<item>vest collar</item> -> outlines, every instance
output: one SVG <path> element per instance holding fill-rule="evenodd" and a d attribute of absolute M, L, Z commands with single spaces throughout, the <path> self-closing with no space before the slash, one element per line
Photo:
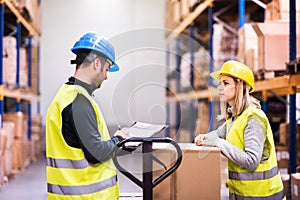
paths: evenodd
<path fill-rule="evenodd" d="M 89 95 L 93 95 L 92 94 L 97 88 L 93 85 L 91 85 L 80 80 L 75 78 L 75 76 L 74 78 L 73 76 L 69 78 L 67 83 L 65 84 L 74 85 L 78 85 L 84 88 L 85 89 L 86 89 L 89 94 Z"/>

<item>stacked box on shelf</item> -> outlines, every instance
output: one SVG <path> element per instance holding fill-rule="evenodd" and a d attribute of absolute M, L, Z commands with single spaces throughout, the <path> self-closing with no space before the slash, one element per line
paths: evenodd
<path fill-rule="evenodd" d="M 235 60 L 237 59 L 238 45 L 238 37 L 234 34 L 225 28 L 222 24 L 217 24 L 217 23 L 213 25 L 214 30 L 213 39 L 213 50 L 214 48 L 213 54 L 215 70 L 216 70 L 220 69 L 224 62 L 225 62 L 232 59 Z M 233 21 L 229 23 L 229 24 L 234 27 L 235 27 L 237 22 Z"/>
<path fill-rule="evenodd" d="M 180 2 L 177 0 L 166 0 L 166 28 L 172 30 L 177 26 L 180 20 L 179 14 Z"/>
<path fill-rule="evenodd" d="M 15 87 L 16 83 L 16 66 L 17 64 L 16 59 L 17 55 L 16 48 L 16 38 L 12 36 L 5 36 L 3 39 L 4 46 L 3 59 L 3 82 L 9 86 L 10 87 Z"/>
<path fill-rule="evenodd" d="M 1 141 L 2 145 L 1 147 L 2 151 L 1 158 L 2 164 L 3 176 L 6 177 L 10 176 L 12 172 L 13 152 L 14 138 L 15 124 L 12 122 L 3 121 L 3 127 L 1 130 Z"/>
<path fill-rule="evenodd" d="M 291 1 L 283 0 L 272 0 L 271 2 L 267 4 L 267 6 L 265 10 L 265 21 L 282 20 L 289 20 L 289 2 Z M 300 21 L 300 1 L 298 1 L 296 0 L 296 20 L 299 21 Z"/>
<path fill-rule="evenodd" d="M 245 23 L 243 27 L 239 29 L 238 34 L 238 60 L 250 67 L 253 70 L 254 74 L 258 74 L 258 38 L 252 26 L 253 25 L 249 23 Z"/>
<path fill-rule="evenodd" d="M 38 47 L 34 46 L 32 46 L 32 75 L 31 73 L 32 81 L 32 88 L 31 88 L 33 93 L 38 95 L 39 93 L 39 78 L 38 80 L 39 76 L 39 58 L 38 60 L 39 56 Z"/>
<path fill-rule="evenodd" d="M 194 52 L 194 63 L 193 67 L 194 79 L 194 87 L 196 90 L 199 89 L 207 89 L 208 86 L 209 68 L 210 57 L 209 54 L 204 48 L 200 47 L 197 51 Z M 188 90 L 192 90 L 191 83 L 190 84 L 191 64 L 191 54 L 190 52 L 183 54 L 181 61 L 180 70 L 181 68 L 181 86 L 183 90 L 188 89 Z"/>
<path fill-rule="evenodd" d="M 28 82 L 28 69 L 27 56 L 27 52 L 25 48 L 20 48 L 20 87 L 23 88 L 27 88 Z"/>
<path fill-rule="evenodd" d="M 253 23 L 252 25 L 258 37 L 258 69 L 265 72 L 265 77 L 266 78 L 273 78 L 275 76 L 275 72 L 286 71 L 285 63 L 289 62 L 289 21 L 270 21 L 263 23 Z M 296 24 L 297 30 L 297 49 L 300 49 L 300 22 Z M 297 57 L 300 55 L 298 51 Z M 270 75 L 268 77 L 266 75 Z"/>
<path fill-rule="evenodd" d="M 289 145 L 289 124 L 287 123 L 281 123 L 279 129 L 279 141 L 280 145 L 282 145 L 288 147 Z M 298 123 L 296 129 L 296 134 L 297 148 L 300 149 L 300 126 Z"/>
<path fill-rule="evenodd" d="M 184 18 L 202 1 L 198 0 L 166 0 L 166 13 L 167 11 L 166 17 L 167 15 L 166 22 L 166 28 L 171 30 L 176 28 L 180 23 L 180 22 L 184 20 Z"/>
<path fill-rule="evenodd" d="M 17 63 L 16 60 L 17 56 L 16 45 L 16 41 L 15 37 L 9 36 L 5 36 L 3 42 L 4 40 L 4 46 L 3 71 L 3 82 L 7 84 L 8 86 L 9 87 L 14 88 L 16 85 L 16 67 Z M 20 48 L 20 86 L 22 87 L 26 87 L 27 85 L 28 80 L 27 69 L 27 56 L 26 49 L 24 48 Z"/>
<path fill-rule="evenodd" d="M 300 200 L 300 173 L 293 173 L 295 174 L 291 174 L 291 188 L 292 200 Z"/>
<path fill-rule="evenodd" d="M 31 136 L 32 147 L 31 152 L 31 159 L 35 160 L 38 156 L 39 157 L 42 152 L 43 131 L 42 126 L 42 116 L 38 114 L 35 114 L 30 117 L 32 117 Z"/>
<path fill-rule="evenodd" d="M 23 10 L 27 10 L 24 12 L 28 13 L 28 18 L 29 16 L 28 22 L 29 20 L 31 24 L 34 28 L 38 30 L 40 29 L 41 21 L 41 13 L 40 0 L 14 0 L 14 4 L 17 9 L 21 10 L 21 14 L 23 11 Z"/>
<path fill-rule="evenodd" d="M 198 105 L 198 118 L 196 124 L 196 134 L 203 134 L 208 132 L 209 128 L 209 107 L 207 102 L 205 101 L 200 101 Z"/>
<path fill-rule="evenodd" d="M 30 163 L 30 159 L 31 143 L 27 138 L 27 115 L 21 112 L 15 112 L 13 113 L 4 113 L 4 121 L 10 121 L 14 123 L 15 127 L 14 135 L 13 152 L 13 165 L 12 167 L 14 172 L 18 172 L 26 167 Z"/>

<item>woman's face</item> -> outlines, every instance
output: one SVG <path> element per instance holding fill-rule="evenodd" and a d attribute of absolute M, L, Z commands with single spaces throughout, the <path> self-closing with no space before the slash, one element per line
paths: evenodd
<path fill-rule="evenodd" d="M 220 79 L 219 88 L 218 86 L 219 91 L 220 101 L 222 102 L 226 102 L 231 106 L 233 105 L 235 97 L 236 91 L 236 83 L 232 77 L 224 75 L 221 75 Z"/>

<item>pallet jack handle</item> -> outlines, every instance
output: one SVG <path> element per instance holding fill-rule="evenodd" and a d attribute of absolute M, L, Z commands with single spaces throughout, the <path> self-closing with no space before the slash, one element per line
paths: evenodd
<path fill-rule="evenodd" d="M 119 171 L 136 184 L 143 189 L 143 200 L 153 200 L 153 188 L 163 181 L 166 178 L 174 172 L 180 166 L 182 159 L 182 152 L 180 147 L 175 141 L 170 138 L 166 137 L 146 137 L 148 138 L 140 137 L 132 137 L 119 142 L 116 146 L 112 156 L 114 164 Z M 141 142 L 142 147 L 143 159 L 143 181 L 140 180 L 123 167 L 119 163 L 117 158 L 119 154 L 120 150 L 126 151 L 126 143 L 131 143 L 133 142 Z M 161 175 L 153 181 L 153 172 L 152 168 L 153 160 L 157 162 L 159 160 L 152 155 L 152 143 L 168 143 L 174 146 L 177 152 L 177 157 L 176 161 L 171 168 L 167 170 Z"/>

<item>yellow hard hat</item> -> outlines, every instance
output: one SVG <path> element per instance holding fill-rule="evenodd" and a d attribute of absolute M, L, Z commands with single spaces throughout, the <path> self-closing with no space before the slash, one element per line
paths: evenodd
<path fill-rule="evenodd" d="M 249 92 L 253 92 L 255 90 L 254 85 L 254 76 L 252 71 L 249 67 L 244 64 L 237 61 L 231 60 L 229 60 L 223 64 L 221 69 L 212 73 L 209 75 L 219 82 L 220 80 L 220 75 L 222 74 L 231 76 L 242 80 L 248 84 L 251 88 Z"/>

